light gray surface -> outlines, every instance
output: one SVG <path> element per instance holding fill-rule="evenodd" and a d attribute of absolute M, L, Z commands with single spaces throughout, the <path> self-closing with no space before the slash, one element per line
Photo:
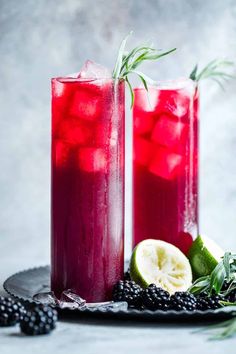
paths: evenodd
<path fill-rule="evenodd" d="M 0 342 L 1 354 L 21 353 L 20 348 L 24 354 L 39 354 L 49 353 L 66 354 L 70 353 L 97 354 L 109 353 L 135 354 L 154 353 L 172 354 L 192 353 L 190 354 L 209 353 L 220 354 L 224 353 L 235 354 L 235 340 L 231 339 L 225 342 L 206 341 L 207 336 L 193 333 L 195 329 L 187 327 L 175 326 L 162 326 L 153 324 L 121 325 L 112 324 L 108 325 L 96 323 L 95 324 L 87 323 L 60 323 L 56 331 L 51 336 L 32 338 L 26 338 L 18 335 L 17 330 L 0 330 Z"/>
<path fill-rule="evenodd" d="M 137 0 L 94 1 L 90 0 L 38 0 L 0 0 L 0 149 L 0 251 L 0 284 L 9 275 L 19 270 L 49 262 L 49 187 L 50 105 L 49 78 L 56 75 L 77 71 L 88 57 L 112 68 L 115 59 L 117 48 L 122 37 L 132 29 L 135 31 L 134 43 L 151 38 L 156 46 L 166 49 L 177 46 L 179 51 L 171 57 L 146 67 L 146 73 L 156 79 L 172 78 L 187 75 L 198 60 L 202 65 L 220 55 L 236 59 L 236 2 L 232 0 L 191 0 L 151 0 L 147 1 Z M 201 87 L 201 231 L 216 239 L 226 249 L 235 249 L 236 169 L 235 150 L 236 146 L 235 101 L 236 83 L 231 81 L 224 93 L 211 83 L 204 83 Z M 63 323 L 51 337 L 31 339 L 15 336 L 16 329 L 0 330 L 0 354 L 53 352 L 64 353 L 76 350 L 84 353 L 120 352 L 181 353 L 188 350 L 192 353 L 209 353 L 236 352 L 231 340 L 221 343 L 206 342 L 205 337 L 199 334 L 192 334 L 192 328 L 164 327 L 148 325 L 130 327 Z M 126 229 L 127 239 L 126 256 L 130 250 L 130 173 L 127 174 L 127 218 Z M 128 112 L 127 117 L 127 149 L 130 153 L 130 116 Z M 131 158 L 128 152 L 127 161 Z"/>

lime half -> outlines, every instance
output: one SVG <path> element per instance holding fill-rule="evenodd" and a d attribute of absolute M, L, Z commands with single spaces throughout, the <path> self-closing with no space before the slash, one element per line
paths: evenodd
<path fill-rule="evenodd" d="M 130 272 L 132 280 L 144 287 L 145 287 L 153 283 L 157 286 L 163 288 L 172 294 L 178 291 L 186 291 L 192 283 L 192 273 L 189 261 L 185 255 L 176 247 L 164 241 L 152 239 L 147 239 L 138 244 L 133 251 L 130 263 Z"/>
<path fill-rule="evenodd" d="M 192 245 L 189 251 L 188 256 L 193 272 L 195 279 L 202 276 L 209 275 L 219 262 L 224 254 L 224 251 L 211 239 L 206 236 L 198 236 Z"/>

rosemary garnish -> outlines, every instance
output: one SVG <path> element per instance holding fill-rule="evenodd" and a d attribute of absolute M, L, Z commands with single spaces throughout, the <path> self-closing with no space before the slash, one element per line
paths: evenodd
<path fill-rule="evenodd" d="M 113 71 L 112 76 L 115 80 L 120 79 L 125 80 L 129 88 L 131 95 L 131 109 L 134 102 L 134 95 L 132 86 L 129 79 L 129 74 L 136 74 L 140 79 L 145 89 L 148 91 L 148 83 L 154 85 L 155 81 L 150 78 L 142 72 L 136 69 L 145 61 L 149 61 L 156 60 L 176 50 L 176 47 L 170 50 L 165 52 L 156 49 L 151 45 L 145 44 L 147 45 L 141 45 L 134 48 L 130 52 L 125 51 L 126 44 L 129 37 L 132 33 L 132 32 L 125 37 L 120 46 L 116 63 Z"/>
<path fill-rule="evenodd" d="M 232 254 L 231 252 L 225 252 L 223 259 L 219 262 L 210 275 L 198 278 L 192 285 L 189 289 L 190 292 L 194 294 L 199 294 L 205 291 L 210 297 L 213 293 L 218 294 L 222 296 L 228 295 L 232 291 L 236 289 L 236 280 L 235 276 L 236 272 L 236 254 Z M 222 288 L 224 284 L 224 290 Z"/>
<path fill-rule="evenodd" d="M 233 78 L 235 78 L 236 77 L 225 70 L 231 68 L 235 65 L 234 62 L 226 60 L 219 59 L 215 59 L 210 62 L 201 70 L 200 69 L 199 71 L 198 64 L 195 66 L 191 73 L 189 77 L 194 81 L 198 82 L 209 78 L 215 81 L 216 82 L 223 88 L 223 81 Z"/>
<path fill-rule="evenodd" d="M 226 252 L 222 259 L 214 269 L 210 275 L 202 277 L 197 279 L 189 289 L 190 292 L 196 295 L 205 292 L 210 296 L 213 294 L 218 294 L 223 298 L 220 302 L 222 307 L 229 306 L 236 306 L 236 303 L 228 301 L 223 300 L 228 294 L 236 289 L 236 254 L 232 254 L 231 252 Z M 219 329 L 216 334 L 210 337 L 210 339 L 225 339 L 236 335 L 236 310 L 233 318 L 229 320 L 219 323 L 215 325 L 208 326 L 207 328 L 201 329 L 201 331 L 210 332 L 215 329 Z"/>
<path fill-rule="evenodd" d="M 216 324 L 210 325 L 195 332 L 205 332 L 209 334 L 210 334 L 209 340 L 223 340 L 229 338 L 230 338 L 236 335 L 236 317 L 234 317 L 230 319 Z"/>

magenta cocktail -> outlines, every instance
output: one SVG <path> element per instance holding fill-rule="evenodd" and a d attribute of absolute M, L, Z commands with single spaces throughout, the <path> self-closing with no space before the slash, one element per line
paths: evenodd
<path fill-rule="evenodd" d="M 151 238 L 162 239 L 179 247 L 183 252 L 187 253 L 193 239 L 198 234 L 198 92 L 192 80 L 179 80 L 154 87 L 150 87 L 148 96 L 145 89 L 139 88 L 135 89 L 135 97 L 133 113 L 133 246 L 144 239 Z"/>
<path fill-rule="evenodd" d="M 124 85 L 122 81 L 116 82 L 111 79 L 83 79 L 66 77 L 52 79 L 52 194 L 51 217 L 52 226 L 51 233 L 52 252 L 51 265 L 51 288 L 59 298 L 63 290 L 71 289 L 89 302 L 97 302 L 111 299 L 112 286 L 123 277 L 124 255 Z"/>

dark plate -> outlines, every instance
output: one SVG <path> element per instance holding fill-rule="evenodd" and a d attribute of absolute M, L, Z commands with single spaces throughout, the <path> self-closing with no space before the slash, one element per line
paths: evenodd
<path fill-rule="evenodd" d="M 227 307 L 216 310 L 198 311 L 193 312 L 183 311 L 178 312 L 173 310 L 165 311 L 158 310 L 156 311 L 142 310 L 142 311 L 130 309 L 124 311 L 119 310 L 83 309 L 77 310 L 66 309 L 60 310 L 61 314 L 68 317 L 80 318 L 85 316 L 89 316 L 103 318 L 111 318 L 142 321 L 167 322 L 192 322 L 219 321 L 228 319 L 236 315 L 236 307 Z M 8 278 L 3 285 L 5 290 L 11 295 L 18 299 L 31 302 L 33 301 L 33 296 L 37 293 L 50 291 L 50 266 L 45 266 L 22 271 L 17 273 Z"/>

